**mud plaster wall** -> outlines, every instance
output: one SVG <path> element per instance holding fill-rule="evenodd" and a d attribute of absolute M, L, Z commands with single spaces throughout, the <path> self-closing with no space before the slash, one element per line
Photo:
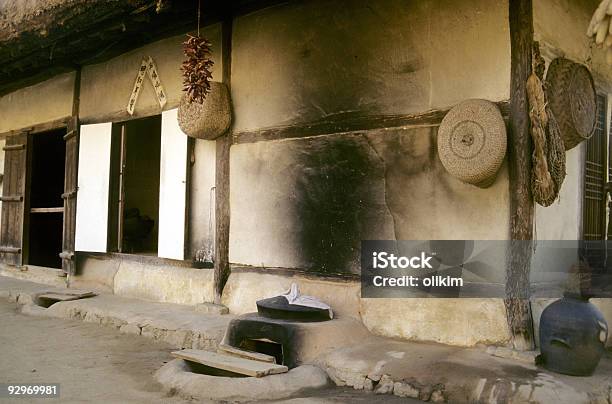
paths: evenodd
<path fill-rule="evenodd" d="M 458 8 L 452 1 L 409 2 L 386 0 L 375 2 L 303 2 L 275 7 L 235 19 L 232 61 L 232 93 L 235 115 L 235 131 L 282 125 L 297 125 L 338 114 L 404 114 L 451 106 L 465 98 L 507 99 L 509 91 L 509 46 L 507 6 L 490 7 L 487 1 L 472 0 Z M 358 247 L 361 239 L 469 238 L 502 239 L 508 238 L 508 204 L 507 175 L 504 167 L 494 187 L 484 190 L 463 184 L 446 174 L 436 155 L 434 128 L 402 130 L 392 129 L 303 139 L 234 145 L 231 150 L 231 207 L 230 262 L 247 265 L 315 269 L 321 271 L 358 273 Z"/>
<path fill-rule="evenodd" d="M 454 105 L 463 99 L 477 97 L 498 101 L 509 98 L 510 52 L 506 1 L 496 2 L 494 7 L 486 0 L 466 0 L 459 3 L 449 0 L 406 1 L 402 0 L 383 0 L 372 2 L 353 0 L 338 2 L 315 0 L 282 5 L 237 18 L 234 22 L 232 65 L 232 93 L 236 117 L 234 130 L 238 132 L 274 126 L 296 124 L 331 116 L 357 114 L 405 114 Z"/>
<path fill-rule="evenodd" d="M 164 110 L 176 108 L 182 94 L 182 75 L 180 69 L 181 64 L 184 58 L 182 44 L 186 35 L 179 35 L 167 39 L 155 42 L 99 64 L 86 66 L 82 70 L 81 98 L 80 113 L 81 120 L 87 123 L 98 122 L 114 117 L 128 118 L 125 111 L 142 59 L 151 56 L 156 63 L 161 82 L 166 91 L 168 100 Z M 148 116 L 162 113 L 154 93 L 153 88 L 147 80 L 140 93 L 135 109 L 134 116 Z M 214 24 L 203 29 L 201 33 L 213 42 L 213 59 L 215 63 L 213 70 L 213 80 L 221 81 L 220 73 L 222 70 L 220 50 L 220 24 Z"/>
<path fill-rule="evenodd" d="M 451 106 L 467 98 L 484 98 L 495 101 L 509 99 L 510 57 L 507 2 L 495 5 L 479 0 L 463 1 L 460 8 L 453 1 L 426 1 L 412 2 L 386 0 L 375 2 L 303 2 L 271 8 L 234 20 L 232 67 L 232 91 L 236 133 L 278 126 L 302 125 L 315 120 L 353 116 L 414 113 Z M 436 128 L 400 129 L 396 128 L 309 138 L 233 145 L 231 149 L 230 198 L 231 207 L 230 262 L 262 267 L 290 267 L 328 273 L 359 273 L 359 243 L 363 239 L 507 239 L 509 230 L 507 170 L 505 164 L 492 188 L 483 190 L 460 182 L 447 174 L 436 155 Z M 439 299 L 361 299 L 346 310 L 322 289 L 307 291 L 331 302 L 342 314 L 359 317 L 372 332 L 384 336 L 435 341 L 459 345 L 506 341 L 508 337 L 503 304 L 500 299 L 471 299 L 459 301 Z M 236 313 L 252 311 L 254 301 L 286 287 L 289 280 L 280 281 L 276 288 L 254 282 L 240 288 L 241 273 L 232 273 L 222 299 Z M 295 275 L 291 280 L 309 289 L 310 282 Z"/>
<path fill-rule="evenodd" d="M 189 210 L 189 251 L 187 259 L 193 259 L 200 250 L 204 251 L 208 249 L 212 249 L 212 243 L 214 243 L 214 231 L 215 227 L 214 204 L 215 197 L 214 192 L 211 195 L 211 188 L 215 187 L 215 170 L 216 142 L 197 139 L 194 142 L 194 154 L 190 156 L 191 164 L 191 180 Z"/>
<path fill-rule="evenodd" d="M 74 83 L 74 73 L 65 73 L 38 84 L 20 89 L 0 97 L 0 133 L 18 129 L 26 128 L 33 125 L 47 122 L 67 117 L 72 114 L 72 103 Z"/>
<path fill-rule="evenodd" d="M 555 57 L 562 56 L 587 65 L 593 73 L 598 84 L 610 92 L 612 91 L 612 70 L 605 62 L 605 51 L 592 44 L 586 33 L 591 18 L 600 1 L 594 0 L 575 1 L 571 0 L 533 0 L 534 30 L 535 39 L 539 41 L 545 58 L 550 59 Z"/>

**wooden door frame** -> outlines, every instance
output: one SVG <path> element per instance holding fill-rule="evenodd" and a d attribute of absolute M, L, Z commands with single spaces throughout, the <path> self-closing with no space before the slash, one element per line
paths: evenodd
<path fill-rule="evenodd" d="M 35 157 L 33 152 L 34 136 L 38 136 L 43 135 L 47 132 L 62 130 L 66 132 L 64 135 L 64 139 L 69 130 L 71 117 L 63 120 L 52 121 L 48 123 L 34 127 L 34 129 L 28 133 L 28 154 L 26 166 L 26 186 L 24 196 L 25 203 L 24 207 L 23 230 L 22 228 L 23 237 L 22 241 L 23 249 L 22 261 L 23 265 L 29 265 L 30 239 L 30 222 L 29 218 L 31 211 L 30 205 L 31 197 L 32 163 Z M 66 221 L 65 202 L 64 204 L 64 211 L 62 215 L 62 243 L 63 245 L 65 223 Z M 65 171 L 66 156 L 63 163 Z M 61 268 L 50 268 L 54 270 L 61 270 Z M 58 253 L 60 257 L 63 250 Z M 64 171 L 64 185 L 65 183 L 65 173 Z"/>
<path fill-rule="evenodd" d="M 24 203 L 23 216 L 21 226 L 21 266 L 28 265 L 29 257 L 29 239 L 30 225 L 29 221 L 30 211 L 31 187 L 31 182 L 33 153 L 32 149 L 33 145 L 32 138 L 36 135 L 40 135 L 46 132 L 63 129 L 67 129 L 72 118 L 71 116 L 41 123 L 18 129 L 13 130 L 0 134 L 0 139 L 7 139 L 11 137 L 24 134 L 27 136 L 25 174 Z M 6 222 L 1 225 L 5 226 Z"/>

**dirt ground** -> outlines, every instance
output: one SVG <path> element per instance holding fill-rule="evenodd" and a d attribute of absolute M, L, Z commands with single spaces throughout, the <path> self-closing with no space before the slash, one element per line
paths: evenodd
<path fill-rule="evenodd" d="M 54 402 L 71 403 L 166 403 L 170 404 L 191 402 L 175 396 L 169 396 L 162 392 L 160 385 L 154 381 L 152 374 L 166 362 L 172 359 L 170 355 L 171 347 L 165 343 L 154 342 L 143 337 L 119 333 L 113 329 L 93 324 L 67 320 L 26 316 L 18 313 L 16 304 L 0 301 L 0 383 L 60 383 L 60 399 L 0 399 L 4 403 L 50 403 Z M 326 390 L 313 392 L 305 397 L 286 401 L 290 403 L 394 403 L 419 402 L 393 396 L 381 396 L 343 388 L 331 388 Z"/>
<path fill-rule="evenodd" d="M 15 403 L 40 402 L 75 402 L 140 403 L 179 403 L 186 402 L 175 397 L 166 397 L 152 377 L 153 373 L 166 362 L 172 359 L 169 353 L 172 349 L 164 344 L 152 342 L 143 337 L 121 334 L 115 330 L 97 325 L 59 319 L 33 317 L 17 314 L 17 304 L 0 302 L 0 383 L 60 383 L 61 399 L 17 399 L 6 401 Z"/>

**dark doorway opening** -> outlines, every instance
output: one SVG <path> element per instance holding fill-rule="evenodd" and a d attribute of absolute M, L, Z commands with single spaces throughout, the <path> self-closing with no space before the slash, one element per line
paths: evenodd
<path fill-rule="evenodd" d="M 109 232 L 110 237 L 109 244 L 114 251 L 147 255 L 157 255 L 158 241 L 161 135 L 161 115 L 134 120 L 113 125 L 112 163 L 111 176 L 111 194 Z"/>
<path fill-rule="evenodd" d="M 64 212 L 62 195 L 64 191 L 64 183 L 66 148 L 63 137 L 66 133 L 65 128 L 37 134 L 31 136 L 31 164 L 29 202 L 28 255 L 27 264 L 55 268 L 62 268 L 62 263 L 59 255 L 62 251 L 63 223 Z"/>
<path fill-rule="evenodd" d="M 283 351 L 282 344 L 276 343 L 272 341 L 260 339 L 245 339 L 239 344 L 239 348 L 248 351 L 260 353 L 268 355 L 275 357 L 276 364 L 284 364 Z"/>

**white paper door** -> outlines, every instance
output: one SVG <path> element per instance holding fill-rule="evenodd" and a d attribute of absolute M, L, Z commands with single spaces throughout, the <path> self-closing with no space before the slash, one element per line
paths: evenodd
<path fill-rule="evenodd" d="M 108 213 L 109 207 L 109 185 L 112 123 L 100 123 L 102 124 L 82 125 L 80 131 L 79 158 L 75 245 L 75 251 L 107 252 Z"/>
<path fill-rule="evenodd" d="M 177 109 L 162 112 L 160 172 L 159 230 L 158 243 L 158 253 L 159 257 L 183 260 L 185 247 L 186 205 L 186 199 L 188 138 L 179 128 L 177 117 Z"/>

